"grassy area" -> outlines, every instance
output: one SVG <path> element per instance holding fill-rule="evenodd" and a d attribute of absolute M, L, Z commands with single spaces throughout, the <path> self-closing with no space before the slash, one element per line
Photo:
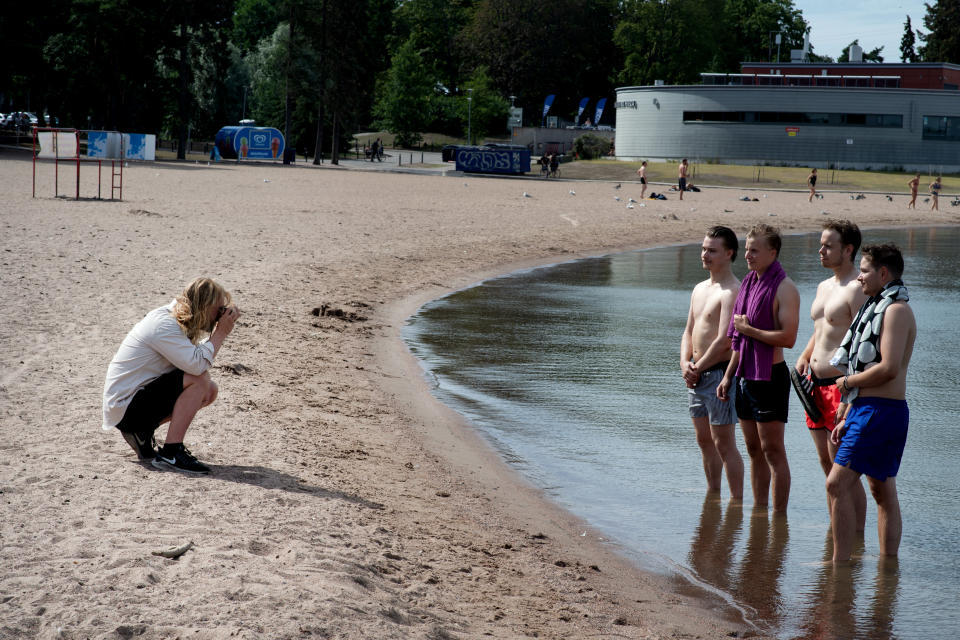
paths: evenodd
<path fill-rule="evenodd" d="M 802 167 L 763 167 L 739 165 L 691 163 L 690 181 L 697 184 L 749 188 L 776 188 L 805 190 L 809 169 Z M 896 193 L 909 192 L 907 182 L 913 177 L 913 173 L 819 169 L 817 186 L 819 190 L 872 191 Z M 637 179 L 636 171 L 641 163 L 603 159 L 599 160 L 570 162 L 563 165 L 563 178 L 568 179 L 587 179 L 629 181 Z M 648 163 L 647 177 L 652 181 L 674 183 L 677 177 L 677 163 Z M 944 192 L 953 193 L 960 191 L 960 176 L 943 178 Z M 924 194 L 933 177 L 921 174 L 920 193 Z"/>

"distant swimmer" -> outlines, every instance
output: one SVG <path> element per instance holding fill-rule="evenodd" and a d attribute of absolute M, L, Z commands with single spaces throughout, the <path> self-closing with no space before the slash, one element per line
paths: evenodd
<path fill-rule="evenodd" d="M 941 177 L 937 176 L 934 180 L 929 186 L 929 189 L 932 197 L 932 201 L 931 210 L 939 210 L 938 203 L 938 199 L 941 188 L 942 188 Z"/>
<path fill-rule="evenodd" d="M 916 208 L 916 200 L 918 193 L 919 184 L 920 180 L 920 173 L 917 173 L 913 179 L 908 182 L 909 187 L 911 192 L 911 199 L 908 204 L 908 208 Z"/>
<path fill-rule="evenodd" d="M 688 170 L 688 161 L 685 157 L 680 164 L 678 170 L 678 176 L 679 198 L 682 202 L 683 198 L 683 194 L 686 190 Z"/>
<path fill-rule="evenodd" d="M 901 278 L 905 266 L 900 249 L 890 244 L 863 246 L 858 280 L 867 299 L 852 323 L 831 363 L 847 373 L 834 383 L 842 393 L 844 411 L 830 438 L 838 448 L 826 485 L 832 502 L 832 527 L 834 547 L 833 563 L 849 562 L 855 536 L 856 517 L 854 494 L 861 475 L 866 475 L 878 509 L 879 553 L 884 556 L 897 556 L 902 532 L 902 520 L 896 485 L 896 480 L 908 431 L 909 413 L 905 398 L 907 371 L 917 332 L 915 317 L 908 303 L 909 295 Z"/>
<path fill-rule="evenodd" d="M 647 187 L 646 173 L 647 169 L 647 162 L 643 161 L 640 167 L 637 172 L 642 186 L 641 193 L 641 201 L 644 197 Z"/>
<path fill-rule="evenodd" d="M 683 378 L 688 388 L 689 408 L 701 453 L 709 491 L 719 491 L 721 487 L 721 473 L 725 467 L 731 498 L 742 501 L 744 468 L 736 443 L 734 403 L 720 401 L 716 392 L 731 357 L 730 340 L 726 332 L 730 320 L 740 283 L 731 270 L 731 264 L 736 258 L 739 245 L 735 232 L 725 226 L 715 226 L 708 230 L 701 246 L 701 264 L 711 275 L 696 286 L 692 292 L 686 327 L 682 336 L 680 366 Z"/>
<path fill-rule="evenodd" d="M 814 167 L 808 177 L 807 184 L 809 188 L 810 192 L 808 202 L 812 202 L 812 198 L 816 196 L 817 169 Z"/>
<path fill-rule="evenodd" d="M 794 374 L 797 391 L 814 404 L 813 416 L 807 414 L 806 423 L 814 443 L 822 469 L 827 476 L 832 469 L 836 448 L 829 439 L 838 418 L 841 395 L 834 383 L 843 373 L 829 362 L 840 345 L 854 317 L 866 298 L 857 279 L 858 271 L 855 261 L 861 242 L 861 234 L 857 225 L 847 220 L 829 220 L 823 224 L 820 242 L 819 257 L 822 267 L 833 270 L 833 275 L 819 284 L 811 309 L 814 330 L 805 348 L 797 360 Z M 858 483 L 853 489 L 858 531 L 864 531 L 866 497 L 862 485 Z"/>
<path fill-rule="evenodd" d="M 784 443 L 784 431 L 788 416 L 790 385 L 789 370 L 784 360 L 783 349 L 792 347 L 796 341 L 799 319 L 799 294 L 796 286 L 786 274 L 778 260 L 782 242 L 779 230 L 766 224 L 758 224 L 747 234 L 745 256 L 749 272 L 742 281 L 727 334 L 731 339 L 732 357 L 717 391 L 718 397 L 726 401 L 734 400 L 751 463 L 751 480 L 755 506 L 767 507 L 772 482 L 773 510 L 785 514 L 789 498 L 791 479 Z"/>

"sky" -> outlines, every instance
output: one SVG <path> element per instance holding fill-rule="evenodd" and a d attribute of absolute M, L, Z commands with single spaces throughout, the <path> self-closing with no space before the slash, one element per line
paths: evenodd
<path fill-rule="evenodd" d="M 885 62 L 900 62 L 900 43 L 907 14 L 911 19 L 913 28 L 923 30 L 923 19 L 926 13 L 924 0 L 876 0 L 869 2 L 849 0 L 794 0 L 794 6 L 800 10 L 811 29 L 810 37 L 815 54 L 832 56 L 836 60 L 844 47 L 857 38 L 866 52 L 883 45 L 882 54 Z M 789 51 L 781 51 L 781 60 L 789 59 Z M 918 38 L 915 47 L 922 44 Z M 930 4 L 934 4 L 936 0 L 929 0 Z"/>

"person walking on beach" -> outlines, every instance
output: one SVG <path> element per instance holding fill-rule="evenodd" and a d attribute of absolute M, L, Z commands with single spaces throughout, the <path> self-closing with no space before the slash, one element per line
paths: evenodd
<path fill-rule="evenodd" d="M 240 313 L 231 303 L 231 296 L 221 285 L 208 278 L 197 278 L 172 302 L 150 312 L 128 333 L 108 367 L 103 394 L 103 430 L 118 429 L 141 461 L 150 460 L 154 466 L 198 474 L 208 474 L 210 469 L 195 458 L 183 444 L 185 434 L 197 412 L 216 400 L 218 388 L 209 375 L 209 369 L 227 336 L 232 332 Z M 169 422 L 164 447 L 155 451 L 154 431 L 164 422 Z"/>
<path fill-rule="evenodd" d="M 791 478 L 784 445 L 784 431 L 787 420 L 790 385 L 789 371 L 783 356 L 783 349 L 792 347 L 796 341 L 799 319 L 799 293 L 793 281 L 787 276 L 778 260 L 782 240 L 778 229 L 765 224 L 758 224 L 747 234 L 745 256 L 749 272 L 742 281 L 727 333 L 731 339 L 732 357 L 717 391 L 719 399 L 729 401 L 735 397 L 735 405 L 751 464 L 751 481 L 755 506 L 767 506 L 772 477 L 773 510 L 785 514 L 789 497 Z M 735 393 L 730 390 L 735 381 L 737 385 Z"/>
<path fill-rule="evenodd" d="M 858 280 L 867 299 L 855 318 L 831 363 L 848 372 L 834 383 L 843 395 L 844 411 L 831 436 L 838 450 L 825 485 L 832 501 L 833 562 L 841 564 L 849 561 L 855 536 L 856 518 L 854 494 L 861 475 L 866 475 L 878 509 L 879 552 L 884 556 L 897 556 L 902 532 L 902 520 L 896 486 L 896 479 L 908 431 L 909 411 L 905 398 L 907 371 L 917 331 L 915 317 L 908 303 L 909 295 L 901 278 L 904 268 L 903 258 L 898 246 L 887 244 L 865 246 L 862 251 Z"/>
<path fill-rule="evenodd" d="M 637 172 L 639 176 L 640 182 L 642 186 L 641 189 L 641 200 L 644 199 L 645 192 L 647 188 L 646 172 L 647 170 L 647 161 L 643 161 L 640 167 Z"/>
<path fill-rule="evenodd" d="M 934 180 L 929 186 L 930 192 L 932 197 L 932 201 L 931 210 L 939 210 L 938 201 L 939 193 L 942 187 L 941 181 L 941 177 L 937 176 Z"/>
<path fill-rule="evenodd" d="M 678 176 L 679 198 L 682 202 L 683 198 L 683 194 L 686 190 L 688 170 L 688 161 L 685 157 L 680 164 L 678 170 Z"/>
<path fill-rule="evenodd" d="M 816 196 L 816 193 L 817 169 L 814 167 L 808 177 L 807 184 L 810 190 L 810 194 L 807 202 L 812 202 L 812 198 Z"/>
<path fill-rule="evenodd" d="M 814 418 L 807 414 L 806 422 L 825 476 L 831 472 L 836 449 L 829 437 L 838 418 L 841 394 L 834 384 L 843 373 L 829 362 L 843 339 L 854 317 L 866 299 L 857 278 L 859 271 L 855 261 L 861 242 L 861 233 L 857 225 L 847 220 L 828 220 L 822 227 L 819 253 L 820 265 L 833 271 L 833 275 L 819 283 L 811 309 L 814 331 L 795 365 L 794 386 L 814 404 Z M 858 532 L 864 530 L 866 499 L 862 484 L 857 483 L 852 487 Z"/>
<path fill-rule="evenodd" d="M 908 182 L 909 187 L 911 192 L 911 199 L 908 205 L 908 209 L 911 208 L 916 209 L 916 200 L 918 193 L 919 184 L 920 180 L 920 173 L 917 173 L 913 179 Z"/>
<path fill-rule="evenodd" d="M 716 391 L 731 357 L 730 338 L 726 335 L 740 283 L 732 272 L 731 265 L 736 258 L 739 245 L 735 232 L 725 226 L 715 226 L 708 230 L 701 246 L 701 264 L 710 277 L 696 285 L 692 293 L 686 326 L 681 341 L 681 373 L 688 390 L 688 404 L 702 458 L 709 491 L 719 492 L 721 485 L 721 473 L 725 469 L 731 496 L 734 500 L 742 500 L 744 468 L 742 459 L 736 445 L 734 408 L 732 403 L 719 401 Z"/>

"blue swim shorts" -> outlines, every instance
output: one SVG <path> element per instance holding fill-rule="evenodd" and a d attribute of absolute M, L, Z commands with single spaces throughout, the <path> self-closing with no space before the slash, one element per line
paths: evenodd
<path fill-rule="evenodd" d="M 858 397 L 852 403 L 846 417 L 844 433 L 834 461 L 838 465 L 844 466 L 882 482 L 897 475 L 908 431 L 909 413 L 906 401 L 871 397 Z"/>
<path fill-rule="evenodd" d="M 735 402 L 732 396 L 728 401 L 720 400 L 715 393 L 724 375 L 726 366 L 716 366 L 702 373 L 696 386 L 688 389 L 689 409 L 691 418 L 708 417 L 710 425 L 721 425 L 734 424 L 736 420 L 734 409 Z M 728 394 L 733 396 L 735 391 L 732 385 Z"/>

